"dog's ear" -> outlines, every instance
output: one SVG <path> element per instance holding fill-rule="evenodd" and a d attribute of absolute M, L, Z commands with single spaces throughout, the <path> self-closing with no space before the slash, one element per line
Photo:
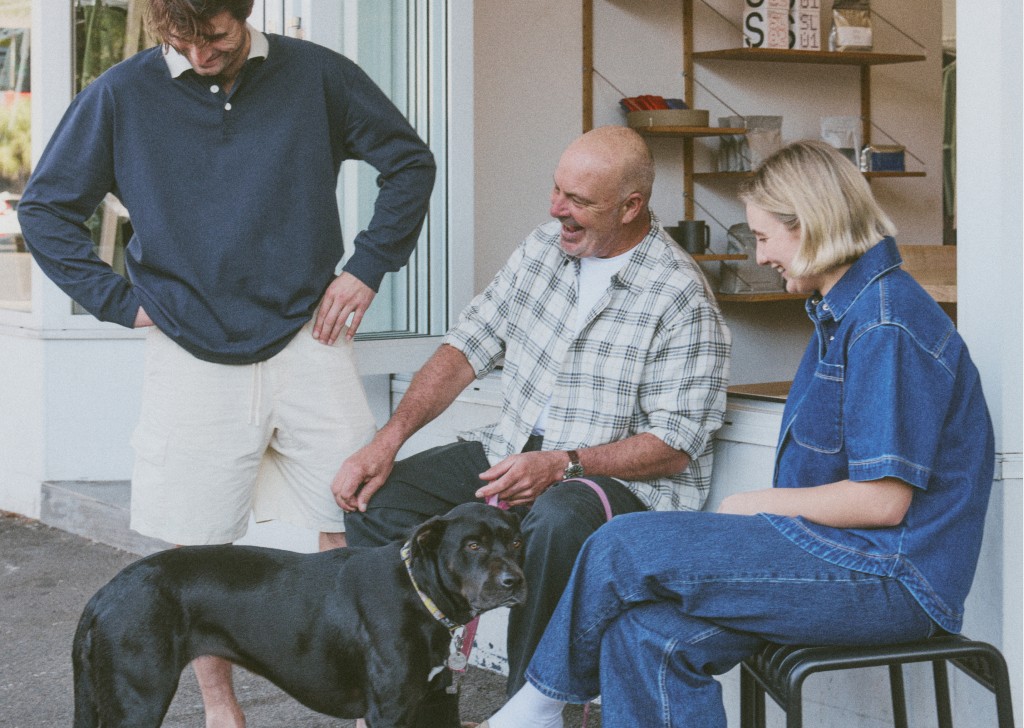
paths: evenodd
<path fill-rule="evenodd" d="M 448 523 L 439 515 L 431 518 L 416 529 L 413 533 L 411 541 L 413 553 L 436 553 L 439 548 Z"/>
<path fill-rule="evenodd" d="M 511 510 L 502 511 L 506 517 L 513 523 L 516 528 L 519 528 L 521 524 L 521 520 L 518 514 Z"/>

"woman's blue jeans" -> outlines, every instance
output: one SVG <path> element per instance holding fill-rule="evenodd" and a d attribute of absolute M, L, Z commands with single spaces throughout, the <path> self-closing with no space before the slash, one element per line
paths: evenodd
<path fill-rule="evenodd" d="M 527 670 L 527 677 L 542 693 L 565 702 L 582 703 L 602 695 L 602 724 L 605 728 L 650 727 L 726 728 L 720 686 L 713 676 L 727 671 L 758 650 L 765 640 L 786 644 L 870 644 L 898 642 L 927 637 L 938 628 L 905 588 L 893 579 L 851 571 L 828 563 L 798 548 L 761 517 L 692 512 L 651 512 L 619 516 L 596 532 L 583 547 L 568 585 Z"/>

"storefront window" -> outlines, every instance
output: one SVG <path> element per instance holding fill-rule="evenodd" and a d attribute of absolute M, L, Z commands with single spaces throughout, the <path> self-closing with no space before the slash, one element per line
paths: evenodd
<path fill-rule="evenodd" d="M 438 163 L 438 175 L 426 225 L 407 266 L 386 276 L 359 330 L 359 337 L 391 339 L 443 334 L 448 325 L 449 266 L 451 259 L 448 213 L 447 141 L 448 137 L 448 26 L 447 4 L 424 0 L 345 0 L 333 3 L 308 4 L 290 0 L 263 0 L 256 2 L 251 20 L 255 26 L 267 32 L 294 35 L 325 45 L 353 59 L 380 86 L 431 148 Z M 348 161 L 343 165 L 338 188 L 338 199 L 348 256 L 353 252 L 351 241 L 371 220 L 378 191 L 376 171 L 364 162 Z"/>
<path fill-rule="evenodd" d="M 30 126 L 31 121 L 29 67 L 31 0 L 21 0 L 0 3 L 0 308 L 29 311 L 31 299 L 31 274 L 30 257 L 25 248 L 18 223 L 16 209 L 29 174 L 31 161 Z"/>

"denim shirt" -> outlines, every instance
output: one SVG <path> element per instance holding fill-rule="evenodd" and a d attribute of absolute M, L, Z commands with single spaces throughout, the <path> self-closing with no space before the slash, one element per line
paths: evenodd
<path fill-rule="evenodd" d="M 831 563 L 858 571 L 899 579 L 940 627 L 954 633 L 962 627 L 963 606 L 975 572 L 994 469 L 994 437 L 977 370 L 951 320 L 925 291 L 900 267 L 901 260 L 894 240 L 885 238 L 859 258 L 825 297 L 807 300 L 806 307 L 815 329 L 793 383 L 783 415 L 774 474 L 774 487 L 809 487 L 843 480 L 866 481 L 894 476 L 915 488 L 910 508 L 900 526 L 874 529 L 841 529 L 819 525 L 802 518 L 763 514 L 778 530 L 807 551 Z"/>

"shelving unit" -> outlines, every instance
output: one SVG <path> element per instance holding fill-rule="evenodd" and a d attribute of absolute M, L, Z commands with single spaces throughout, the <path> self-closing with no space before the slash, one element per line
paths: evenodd
<path fill-rule="evenodd" d="M 847 51 L 841 52 L 754 48 L 732 48 L 704 51 L 693 51 L 693 0 L 680 0 L 682 9 L 683 73 L 684 80 L 683 99 L 693 109 L 695 100 L 694 79 L 695 62 L 729 62 L 788 63 L 853 66 L 860 68 L 860 117 L 865 120 L 862 139 L 865 145 L 871 143 L 871 68 L 875 66 L 918 62 L 926 60 L 925 55 Z M 656 138 L 678 138 L 681 142 L 683 157 L 683 188 L 684 218 L 694 219 L 694 181 L 737 180 L 750 175 L 743 172 L 695 172 L 693 161 L 693 139 L 703 137 L 742 134 L 747 130 L 737 128 L 652 126 L 636 129 L 644 136 Z M 593 127 L 593 75 L 594 71 L 593 44 L 593 0 L 583 0 L 583 130 L 587 131 Z M 866 172 L 867 179 L 924 177 L 926 173 L 919 171 L 903 172 Z"/>
<path fill-rule="evenodd" d="M 851 66 L 860 68 L 860 116 L 864 121 L 862 142 L 866 145 L 871 143 L 871 70 L 873 66 L 920 62 L 926 60 L 925 55 L 847 51 L 841 52 L 753 48 L 731 48 L 694 52 L 693 0 L 680 0 L 682 12 L 682 68 L 684 81 L 683 98 L 689 108 L 694 108 L 695 99 L 694 78 L 695 63 L 720 62 L 788 63 Z M 751 172 L 698 172 L 694 170 L 694 138 L 744 134 L 747 130 L 740 128 L 651 126 L 635 129 L 646 138 L 679 138 L 682 151 L 683 197 L 684 219 L 694 219 L 694 182 L 738 181 L 751 176 Z M 582 0 L 583 52 L 583 131 L 593 128 L 594 108 L 593 78 L 594 74 L 593 11 L 594 0 Z M 719 301 L 752 303 L 803 299 L 801 295 L 782 293 L 753 294 L 718 294 Z M 884 172 L 865 172 L 866 179 L 925 177 L 924 171 Z M 745 257 L 695 256 L 698 261 L 743 259 Z"/>

